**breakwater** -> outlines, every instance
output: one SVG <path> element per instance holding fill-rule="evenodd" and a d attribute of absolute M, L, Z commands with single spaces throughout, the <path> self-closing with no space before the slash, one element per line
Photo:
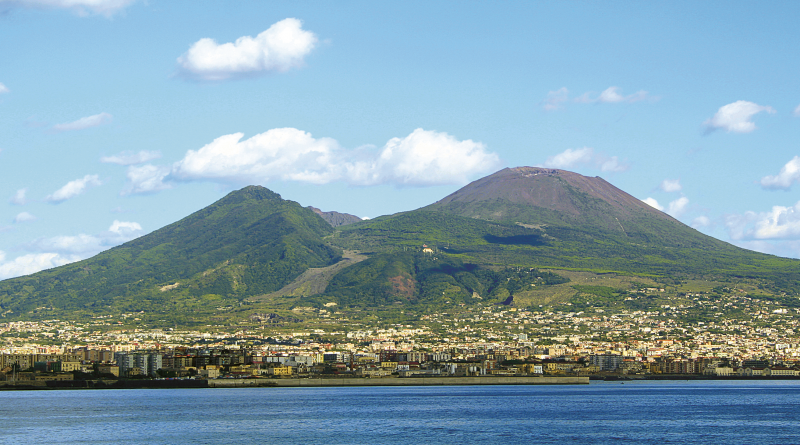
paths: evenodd
<path fill-rule="evenodd" d="M 523 377 L 486 376 L 482 377 L 407 377 L 401 378 L 395 377 L 373 378 L 297 378 L 275 379 L 216 379 L 207 381 L 209 387 L 338 387 L 361 386 L 443 386 L 476 385 L 566 385 L 589 384 L 589 377 Z"/>

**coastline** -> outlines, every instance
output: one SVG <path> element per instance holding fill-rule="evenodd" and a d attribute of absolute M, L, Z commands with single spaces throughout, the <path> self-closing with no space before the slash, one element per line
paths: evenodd
<path fill-rule="evenodd" d="M 224 379 L 194 380 L 190 379 L 156 380 L 143 379 L 110 381 L 98 380 L 33 381 L 7 382 L 0 386 L 0 390 L 43 390 L 66 389 L 146 389 L 191 388 L 283 387 L 320 387 L 395 386 L 441 386 L 496 385 L 589 385 L 589 377 L 529 377 L 483 376 L 481 377 L 417 377 L 357 378 L 289 378 L 267 379 Z"/>
<path fill-rule="evenodd" d="M 453 386 L 476 385 L 574 385 L 589 384 L 589 377 L 518 377 L 496 376 L 483 376 L 481 377 L 417 377 L 351 378 L 327 378 L 260 379 L 222 379 L 208 380 L 210 387 L 338 387 L 361 386 Z"/>
<path fill-rule="evenodd" d="M 792 376 L 710 376 L 679 374 L 669 375 L 627 376 L 489 376 L 463 377 L 392 377 L 372 378 L 354 377 L 242 379 L 182 379 L 160 380 L 143 379 L 123 380 L 77 380 L 0 382 L 0 391 L 79 389 L 155 389 L 202 388 L 237 388 L 344 387 L 455 386 L 530 385 L 587 385 L 592 381 L 619 382 L 652 381 L 785 381 L 800 380 L 800 378 Z"/>

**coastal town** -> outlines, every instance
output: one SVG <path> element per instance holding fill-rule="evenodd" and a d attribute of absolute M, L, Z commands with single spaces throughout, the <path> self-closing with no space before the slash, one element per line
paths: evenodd
<path fill-rule="evenodd" d="M 573 313 L 569 304 L 553 308 L 530 310 L 498 305 L 477 306 L 422 316 L 418 322 L 373 327 L 331 304 L 323 308 L 300 308 L 315 323 L 294 326 L 290 323 L 265 323 L 282 317 L 253 317 L 254 322 L 233 326 L 208 326 L 199 330 L 157 329 L 130 326 L 146 315 L 135 313 L 97 317 L 86 323 L 58 321 L 0 323 L 0 382 L 5 385 L 83 379 L 257 379 L 323 377 L 381 378 L 435 376 L 585 376 L 592 378 L 657 378 L 699 376 L 723 378 L 800 377 L 800 310 L 740 295 L 728 295 L 723 304 L 702 294 L 689 295 L 674 306 L 666 304 L 657 309 L 607 311 L 596 307 Z M 747 315 L 738 319 L 729 316 L 735 310 Z M 699 311 L 708 315 L 701 322 L 697 317 Z"/>

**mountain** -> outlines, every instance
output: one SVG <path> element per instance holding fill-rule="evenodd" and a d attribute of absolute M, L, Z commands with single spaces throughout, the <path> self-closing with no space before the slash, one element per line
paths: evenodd
<path fill-rule="evenodd" d="M 597 298 L 619 298 L 638 286 L 678 287 L 690 281 L 745 284 L 770 298 L 797 300 L 800 289 L 800 262 L 745 250 L 704 235 L 604 181 L 561 170 L 522 167 L 506 169 L 476 181 L 424 208 L 363 221 L 354 216 L 304 207 L 262 187 L 252 186 L 233 192 L 217 202 L 177 222 L 84 261 L 0 282 L 0 314 L 26 318 L 65 317 L 144 311 L 152 315 L 150 323 L 172 325 L 241 318 L 252 314 L 336 304 L 343 308 L 380 308 L 412 312 L 443 310 L 457 304 L 538 304 L 573 301 L 574 295 L 595 292 Z M 614 276 L 630 277 L 613 290 L 569 283 L 580 272 L 584 280 Z"/>
<path fill-rule="evenodd" d="M 482 294 L 475 280 L 482 283 L 483 292 L 493 292 L 491 283 L 479 278 L 473 271 L 481 269 L 534 268 L 579 270 L 640 276 L 667 282 L 675 282 L 691 278 L 764 280 L 761 286 L 778 292 L 795 293 L 800 289 L 800 261 L 787 259 L 745 250 L 705 235 L 644 203 L 603 180 L 560 170 L 529 167 L 505 169 L 476 181 L 435 203 L 417 210 L 379 218 L 343 227 L 333 235 L 332 242 L 341 248 L 375 252 L 371 258 L 346 270 L 333 279 L 326 293 L 343 301 L 407 301 L 412 294 L 419 302 L 449 291 L 468 300 L 472 293 Z M 452 287 L 426 290 L 426 283 L 430 283 L 429 257 L 417 254 L 423 244 L 433 250 L 442 273 L 433 273 L 437 280 L 447 282 Z"/>
<path fill-rule="evenodd" d="M 557 228 L 594 234 L 597 239 L 609 237 L 633 243 L 657 243 L 661 246 L 723 249 L 728 245 L 713 238 L 705 236 L 621 190 L 599 177 L 588 177 L 568 171 L 530 167 L 519 167 L 505 169 L 470 184 L 439 201 L 422 209 L 480 219 L 533 226 L 544 230 Z"/>
<path fill-rule="evenodd" d="M 306 208 L 308 208 L 321 217 L 333 227 L 351 224 L 362 221 L 360 217 L 354 215 L 332 211 L 324 212 L 317 208 L 312 206 Z"/>
<path fill-rule="evenodd" d="M 326 244 L 321 238 L 333 233 L 333 228 L 315 213 L 262 187 L 250 186 L 230 194 L 213 204 L 179 221 L 86 260 L 26 276 L 0 282 L 0 312 L 12 311 L 17 314 L 34 310 L 47 314 L 47 308 L 92 313 L 108 311 L 135 311 L 159 307 L 162 312 L 190 315 L 192 311 L 203 314 L 208 308 L 238 304 L 242 298 L 279 289 L 311 267 L 323 267 L 336 263 L 340 258 L 340 251 Z"/>

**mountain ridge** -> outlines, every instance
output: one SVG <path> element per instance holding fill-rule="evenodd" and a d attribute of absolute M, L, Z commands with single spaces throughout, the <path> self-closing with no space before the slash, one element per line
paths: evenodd
<path fill-rule="evenodd" d="M 0 312 L 41 318 L 55 313 L 79 316 L 111 312 L 148 310 L 174 323 L 185 323 L 230 310 L 260 303 L 260 311 L 331 302 L 346 306 L 429 308 L 445 304 L 512 303 L 516 296 L 529 294 L 530 287 L 562 282 L 558 275 L 547 275 L 543 270 L 579 270 L 653 277 L 666 283 L 693 277 L 721 277 L 754 280 L 775 294 L 796 295 L 800 288 L 799 261 L 747 251 L 704 235 L 633 197 L 600 178 L 591 178 L 560 170 L 523 167 L 504 170 L 477 180 L 425 208 L 335 226 L 316 210 L 282 198 L 279 194 L 260 186 L 247 186 L 176 222 L 89 259 L 30 275 L 0 282 Z M 345 251 L 358 256 L 359 261 L 340 262 Z M 531 281 L 534 269 L 540 281 Z"/>

